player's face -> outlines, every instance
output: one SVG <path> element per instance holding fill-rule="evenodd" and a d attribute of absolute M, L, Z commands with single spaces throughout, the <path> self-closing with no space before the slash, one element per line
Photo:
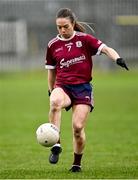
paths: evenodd
<path fill-rule="evenodd" d="M 56 21 L 57 28 L 59 33 L 62 37 L 66 38 L 66 39 L 71 37 L 73 35 L 74 29 L 74 24 L 72 23 L 71 22 L 69 18 L 57 18 Z"/>

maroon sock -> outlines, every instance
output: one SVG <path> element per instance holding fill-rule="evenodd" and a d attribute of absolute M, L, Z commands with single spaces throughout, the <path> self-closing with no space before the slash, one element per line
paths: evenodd
<path fill-rule="evenodd" d="M 73 165 L 76 165 L 80 166 L 81 165 L 81 161 L 82 157 L 83 154 L 78 154 L 74 153 L 74 160 Z"/>

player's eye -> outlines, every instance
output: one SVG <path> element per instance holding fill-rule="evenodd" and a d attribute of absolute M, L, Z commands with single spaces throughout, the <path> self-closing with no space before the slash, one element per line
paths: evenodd
<path fill-rule="evenodd" d="M 58 25 L 58 29 L 61 29 L 63 27 L 59 26 Z"/>
<path fill-rule="evenodd" d="M 65 25 L 64 28 L 66 29 L 70 26 L 67 25 Z"/>
<path fill-rule="evenodd" d="M 69 25 L 64 25 L 66 26 L 58 26 L 57 25 L 58 29 L 62 29 L 63 28 L 68 29 L 69 27 Z"/>

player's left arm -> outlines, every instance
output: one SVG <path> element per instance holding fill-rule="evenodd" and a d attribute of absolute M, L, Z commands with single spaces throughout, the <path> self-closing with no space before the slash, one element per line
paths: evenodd
<path fill-rule="evenodd" d="M 114 49 L 107 46 L 104 46 L 101 51 L 102 53 L 106 55 L 111 59 L 117 63 L 117 65 L 119 65 L 127 70 L 129 70 L 125 62 Z"/>

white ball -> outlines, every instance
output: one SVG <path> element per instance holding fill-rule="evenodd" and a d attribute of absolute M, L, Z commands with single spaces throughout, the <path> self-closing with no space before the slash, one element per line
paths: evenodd
<path fill-rule="evenodd" d="M 36 134 L 37 140 L 39 143 L 40 144 L 47 147 L 50 147 L 57 143 L 59 139 L 59 131 L 57 127 L 53 124 L 49 123 L 45 123 L 45 124 L 40 125 L 36 131 Z"/>

